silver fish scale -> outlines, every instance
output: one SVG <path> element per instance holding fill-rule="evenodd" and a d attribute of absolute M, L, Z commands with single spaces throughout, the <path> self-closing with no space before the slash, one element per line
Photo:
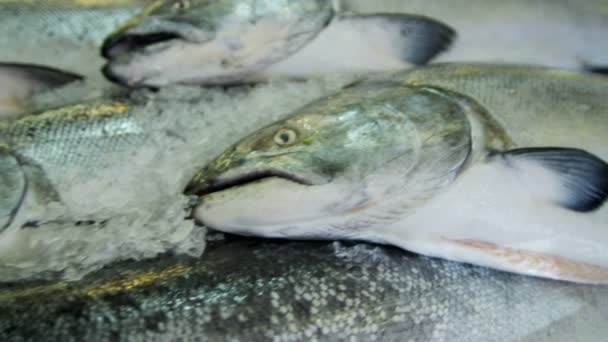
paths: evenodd
<path fill-rule="evenodd" d="M 51 164 L 57 167 L 63 166 L 67 167 L 80 166 L 84 167 L 91 166 L 96 162 L 105 158 L 108 153 L 126 151 L 131 147 L 142 142 L 145 136 L 142 128 L 131 114 L 119 114 L 110 116 L 101 116 L 91 119 L 87 117 L 82 119 L 54 118 L 14 124 L 6 129 L 4 135 L 13 152 L 21 156 L 41 164 Z M 4 132 L 0 128 L 0 133 Z"/>
<path fill-rule="evenodd" d="M 6 32 L 13 32 L 18 37 L 36 32 L 37 37 L 26 37 L 30 39 L 38 39 L 42 45 L 45 39 L 57 39 L 76 44 L 87 43 L 95 46 L 100 44 L 107 35 L 137 13 L 137 9 L 125 7 L 119 8 L 84 7 L 79 8 L 64 6 L 59 6 L 55 3 L 46 3 L 42 2 L 33 5 L 9 3 L 5 4 L 0 3 L 0 26 Z M 17 37 L 13 35 L 4 39 L 13 40 Z"/>
<path fill-rule="evenodd" d="M 572 319 L 578 311 L 605 297 L 608 289 L 539 279 L 413 255 L 397 249 L 365 245 L 343 246 L 338 244 L 297 242 L 282 243 L 254 240 L 229 241 L 211 244 L 203 259 L 187 263 L 188 270 L 180 276 L 141 286 L 91 296 L 74 294 L 79 287 L 103 283 L 103 279 L 130 270 L 137 270 L 149 276 L 175 265 L 176 261 L 139 262 L 97 273 L 75 288 L 49 295 L 11 300 L 0 287 L 0 339 L 20 340 L 44 336 L 48 340 L 64 340 L 69 337 L 77 340 L 120 341 L 302 341 L 519 341 L 544 329 L 554 321 Z"/>

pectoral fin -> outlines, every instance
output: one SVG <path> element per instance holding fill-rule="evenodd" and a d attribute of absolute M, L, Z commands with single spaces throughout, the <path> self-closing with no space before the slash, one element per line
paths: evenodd
<path fill-rule="evenodd" d="M 27 179 L 18 161 L 14 156 L 10 154 L 6 148 L 0 146 L 0 233 L 10 225 L 22 203 L 27 191 Z"/>
<path fill-rule="evenodd" d="M 65 85 L 71 82 L 83 79 L 78 75 L 47 67 L 27 64 L 5 63 L 0 63 L 0 119 L 14 116 L 27 111 L 28 105 L 28 98 L 34 94 Z"/>
<path fill-rule="evenodd" d="M 516 149 L 494 155 L 502 157 L 497 159 L 515 172 L 519 172 L 522 182 L 526 182 L 530 190 L 539 196 L 568 209 L 581 212 L 587 212 L 599 208 L 605 202 L 608 195 L 608 164 L 596 156 L 583 150 L 577 149 L 544 147 L 546 148 L 526 148 Z"/>
<path fill-rule="evenodd" d="M 608 75 L 608 65 L 590 65 L 586 64 L 583 66 L 583 70 L 592 73 L 602 75 Z"/>
<path fill-rule="evenodd" d="M 433 19 L 421 16 L 402 14 L 374 14 L 370 15 L 356 15 L 344 17 L 337 20 L 335 25 L 341 30 L 345 30 L 358 34 L 360 39 L 370 48 L 374 48 L 379 53 L 395 56 L 408 63 L 418 65 L 427 63 L 437 55 L 449 47 L 456 35 L 455 31 L 447 25 Z"/>
<path fill-rule="evenodd" d="M 370 15 L 351 15 L 336 18 L 312 41 L 295 54 L 272 66 L 266 71 L 270 74 L 305 77 L 314 74 L 341 72 L 362 72 L 398 69 L 412 65 L 418 65 L 426 63 L 450 46 L 455 36 L 455 31 L 443 23 L 425 17 L 402 14 L 374 14 Z"/>

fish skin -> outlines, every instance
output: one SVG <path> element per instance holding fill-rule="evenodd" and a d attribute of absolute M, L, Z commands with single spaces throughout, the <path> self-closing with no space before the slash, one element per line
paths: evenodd
<path fill-rule="evenodd" d="M 458 34 L 458 38 L 449 50 L 437 57 L 433 62 L 488 62 L 537 65 L 580 70 L 585 69 L 589 65 L 600 68 L 608 65 L 608 57 L 605 52 L 608 48 L 608 42 L 605 38 L 608 34 L 608 4 L 602 0 L 593 0 L 584 2 L 569 0 L 540 0 L 536 1 L 518 0 L 503 2 L 499 1 L 437 0 L 433 1 L 417 0 L 410 1 L 388 0 L 372 2 L 364 0 L 350 0 L 341 2 L 343 10 L 361 13 L 390 12 L 419 14 L 437 19 L 453 27 Z"/>
<path fill-rule="evenodd" d="M 199 171 L 186 188 L 185 193 L 202 197 L 192 214 L 203 223 L 215 229 L 238 234 L 291 239 L 357 239 L 392 244 L 414 252 L 531 275 L 587 283 L 607 283 L 608 279 L 607 230 L 608 208 L 604 203 L 607 189 L 599 188 L 600 201 L 594 209 L 577 211 L 561 204 L 570 201 L 558 173 L 530 164 L 509 165 L 514 159 L 492 158 L 493 154 L 535 147 L 552 147 L 586 151 L 597 157 L 591 164 L 598 165 L 599 187 L 606 175 L 608 152 L 604 131 L 608 128 L 606 92 L 608 80 L 600 76 L 542 67 L 482 64 L 436 64 L 362 82 L 313 103 L 242 139 Z M 592 175 L 581 176 L 581 182 L 592 181 Z"/>
<path fill-rule="evenodd" d="M 32 340 L 161 341 L 178 339 L 186 341 L 270 340 L 283 341 L 310 339 L 326 341 L 346 340 L 423 341 L 573 341 L 602 338 L 605 328 L 597 328 L 592 321 L 580 318 L 590 316 L 599 321 L 608 314 L 600 308 L 606 303 L 606 288 L 543 280 L 409 254 L 391 247 L 315 242 L 285 242 L 230 238 L 210 243 L 204 259 L 190 259 L 167 256 L 154 260 L 121 263 L 95 273 L 76 283 L 59 282 L 3 285 L 0 289 L 0 339 L 13 341 Z"/>
<path fill-rule="evenodd" d="M 103 64 L 103 60 L 99 53 L 102 40 L 120 25 L 137 13 L 150 1 L 144 0 L 0 0 L 0 9 L 0 62 L 17 62 L 25 64 L 44 65 L 80 74 L 88 78 L 103 80 L 100 70 Z"/>

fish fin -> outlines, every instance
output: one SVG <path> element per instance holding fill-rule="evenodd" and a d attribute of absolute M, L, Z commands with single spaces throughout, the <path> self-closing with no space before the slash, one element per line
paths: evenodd
<path fill-rule="evenodd" d="M 583 67 L 584 71 L 585 71 L 596 74 L 608 76 L 608 66 L 600 65 L 586 65 Z"/>
<path fill-rule="evenodd" d="M 486 266 L 493 267 L 507 271 L 536 276 L 583 283 L 598 284 L 604 284 L 608 283 L 608 268 L 551 254 L 507 247 L 490 242 L 481 240 L 469 239 L 442 239 L 446 242 L 453 248 L 467 254 L 471 259 L 471 255 L 478 255 L 474 260 L 485 260 Z"/>
<path fill-rule="evenodd" d="M 501 161 L 508 167 L 521 173 L 522 180 L 529 182 L 532 191 L 536 191 L 543 197 L 565 208 L 580 212 L 588 212 L 598 208 L 603 204 L 608 196 L 608 165 L 605 161 L 590 153 L 580 149 L 547 147 L 538 148 L 523 148 L 511 150 L 493 155 L 492 159 L 499 155 Z"/>
<path fill-rule="evenodd" d="M 0 144 L 0 233 L 5 229 L 10 226 L 23 202 L 28 186 L 26 177 L 17 158 L 5 147 Z"/>
<path fill-rule="evenodd" d="M 0 145 L 0 232 L 8 227 L 14 222 L 30 218 L 22 216 L 22 211 L 26 215 L 35 215 L 43 213 L 50 203 L 62 203 L 60 196 L 42 168 L 34 162 L 11 152 L 5 145 Z"/>
<path fill-rule="evenodd" d="M 27 101 L 29 97 L 36 93 L 59 87 L 78 80 L 83 80 L 82 76 L 72 73 L 44 66 L 30 64 L 8 63 L 0 62 L 0 118 L 11 116 L 27 111 Z"/>
<path fill-rule="evenodd" d="M 402 60 L 408 63 L 417 65 L 426 64 L 437 55 L 449 48 L 456 36 L 456 31 L 445 24 L 434 19 L 422 16 L 405 14 L 369 14 L 367 15 L 355 15 L 341 16 L 337 20 L 343 25 L 343 29 L 352 30 L 360 34 L 361 39 L 366 40 L 370 47 L 376 47 L 384 49 L 397 56 Z"/>
<path fill-rule="evenodd" d="M 264 72 L 274 76 L 302 77 L 307 78 L 313 75 L 344 72 L 353 73 L 366 73 L 378 71 L 397 70 L 416 64 L 424 64 L 449 47 L 455 36 L 455 30 L 437 21 L 419 16 L 396 14 L 375 14 L 371 15 L 351 15 L 337 17 L 310 42 L 294 54 L 268 67 Z"/>

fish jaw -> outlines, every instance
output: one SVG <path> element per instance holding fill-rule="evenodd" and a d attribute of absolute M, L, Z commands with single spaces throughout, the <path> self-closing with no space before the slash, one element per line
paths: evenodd
<path fill-rule="evenodd" d="M 333 216 L 332 209 L 348 196 L 350 190 L 346 187 L 338 187 L 333 184 L 315 185 L 306 185 L 278 177 L 270 177 L 249 183 L 243 186 L 212 193 L 203 197 L 200 203 L 193 211 L 193 215 L 206 226 L 226 232 L 249 236 L 258 236 L 272 238 L 308 239 L 329 238 L 339 238 L 343 235 L 338 231 L 331 230 L 331 221 L 326 219 Z"/>
<path fill-rule="evenodd" d="M 279 7 L 274 1 L 246 1 L 226 0 L 214 2 L 196 1 L 181 13 L 167 7 L 167 2 L 157 2 L 141 15 L 135 18 L 122 29 L 107 38 L 102 48 L 102 55 L 109 60 L 103 71 L 108 79 L 126 85 L 160 86 L 171 83 L 230 84 L 252 77 L 268 66 L 294 53 L 317 35 L 334 15 L 330 3 L 325 1 L 308 1 L 304 2 L 286 1 Z"/>

